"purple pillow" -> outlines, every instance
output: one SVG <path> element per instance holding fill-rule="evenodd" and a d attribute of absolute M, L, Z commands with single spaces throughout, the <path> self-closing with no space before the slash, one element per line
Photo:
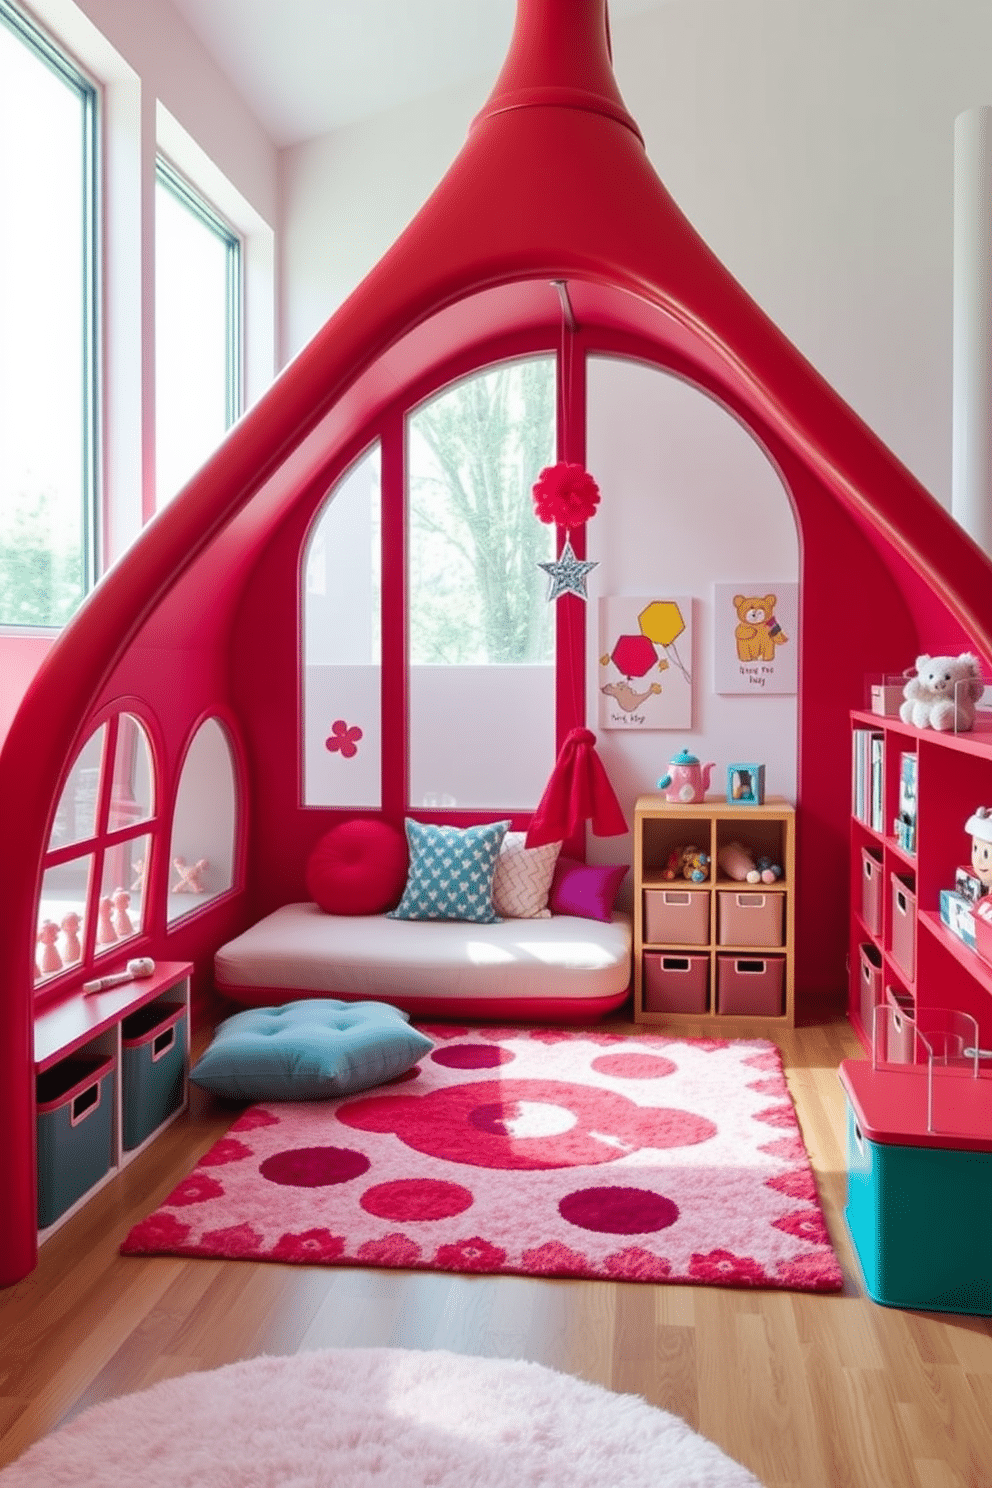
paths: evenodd
<path fill-rule="evenodd" d="M 570 858 L 558 857 L 547 905 L 553 914 L 566 914 L 609 922 L 612 917 L 613 907 L 622 882 L 628 871 L 627 865 L 590 865 Z"/>

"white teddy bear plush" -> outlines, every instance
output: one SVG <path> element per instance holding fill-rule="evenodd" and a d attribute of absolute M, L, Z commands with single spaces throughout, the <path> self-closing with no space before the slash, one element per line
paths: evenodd
<path fill-rule="evenodd" d="M 916 676 L 909 678 L 904 687 L 904 701 L 900 707 L 900 720 L 919 728 L 929 727 L 942 731 L 966 731 L 972 728 L 975 715 L 975 705 L 982 696 L 985 687 L 979 675 L 979 661 L 972 653 L 963 653 L 957 657 L 920 655 L 916 661 Z"/>

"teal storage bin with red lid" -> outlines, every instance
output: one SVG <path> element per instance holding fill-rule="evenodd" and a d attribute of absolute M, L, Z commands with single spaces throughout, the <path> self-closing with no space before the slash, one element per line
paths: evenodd
<path fill-rule="evenodd" d="M 846 1093 L 847 1197 L 845 1219 L 858 1256 L 868 1296 L 886 1306 L 986 1316 L 992 1313 L 992 1124 L 984 1124 L 992 1114 L 992 1079 L 972 1080 L 955 1071 L 957 1086 L 941 1090 L 941 1111 L 946 1129 L 933 1132 L 926 1130 L 926 1066 L 904 1066 L 902 1070 L 873 1070 L 868 1061 L 844 1061 L 839 1074 Z"/>

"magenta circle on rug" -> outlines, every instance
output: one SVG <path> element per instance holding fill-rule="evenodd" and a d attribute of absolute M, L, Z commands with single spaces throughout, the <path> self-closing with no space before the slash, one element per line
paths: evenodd
<path fill-rule="evenodd" d="M 653 1233 L 670 1227 L 679 1217 L 679 1208 L 674 1202 L 663 1195 L 648 1190 L 631 1187 L 614 1186 L 583 1189 L 565 1196 L 559 1203 L 559 1211 L 565 1220 L 579 1228 L 600 1233 L 625 1235 Z"/>
<path fill-rule="evenodd" d="M 338 1109 L 337 1118 L 342 1124 L 361 1131 L 394 1133 L 408 1146 L 427 1155 L 482 1168 L 524 1171 L 609 1163 L 643 1148 L 659 1149 L 694 1145 L 710 1140 L 718 1131 L 714 1121 L 677 1108 L 641 1107 L 620 1093 L 576 1083 L 537 1079 L 475 1081 L 411 1096 L 375 1096 L 349 1101 Z M 507 1114 L 517 1104 L 527 1114 L 521 1131 Z M 552 1108 L 545 1123 L 540 1120 L 541 1107 Z M 568 1114 L 576 1119 L 566 1129 L 564 1121 Z M 472 1120 L 476 1112 L 483 1112 L 480 1125 Z"/>
<path fill-rule="evenodd" d="M 398 1221 L 426 1221 L 452 1217 L 470 1208 L 474 1201 L 471 1191 L 460 1185 L 440 1180 L 412 1179 L 393 1181 L 376 1185 L 365 1191 L 359 1201 L 363 1210 L 376 1217 Z"/>
<path fill-rule="evenodd" d="M 665 1056 L 639 1053 L 613 1053 L 600 1056 L 593 1060 L 590 1067 L 598 1073 L 619 1078 L 632 1079 L 654 1079 L 672 1075 L 677 1072 L 678 1066 Z"/>
<path fill-rule="evenodd" d="M 457 1069 L 469 1069 L 492 1068 L 512 1062 L 516 1057 L 512 1051 L 492 1045 L 454 1045 L 433 1050 L 429 1056 L 433 1062 L 442 1066 Z"/>
<path fill-rule="evenodd" d="M 317 1188 L 348 1182 L 366 1172 L 372 1164 L 366 1155 L 355 1150 L 335 1147 L 313 1147 L 292 1149 L 273 1154 L 260 1164 L 259 1173 L 270 1182 L 291 1187 Z"/>

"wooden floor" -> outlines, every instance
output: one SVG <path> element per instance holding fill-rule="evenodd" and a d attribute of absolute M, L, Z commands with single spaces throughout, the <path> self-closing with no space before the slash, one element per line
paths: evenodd
<path fill-rule="evenodd" d="M 846 1283 L 841 1295 L 466 1276 L 161 1258 L 120 1258 L 117 1247 L 131 1225 L 153 1208 L 231 1121 L 231 1112 L 198 1095 L 191 1111 L 43 1246 L 39 1266 L 29 1278 L 0 1294 L 0 1465 L 89 1405 L 168 1377 L 265 1353 L 286 1354 L 332 1346 L 396 1346 L 530 1359 L 618 1390 L 633 1392 L 679 1415 L 746 1465 L 770 1488 L 978 1488 L 992 1484 L 992 1327 L 987 1319 L 912 1313 L 884 1308 L 867 1301 L 842 1216 L 844 1200 L 843 1103 L 835 1067 L 858 1050 L 846 1023 L 777 1033 Z"/>

